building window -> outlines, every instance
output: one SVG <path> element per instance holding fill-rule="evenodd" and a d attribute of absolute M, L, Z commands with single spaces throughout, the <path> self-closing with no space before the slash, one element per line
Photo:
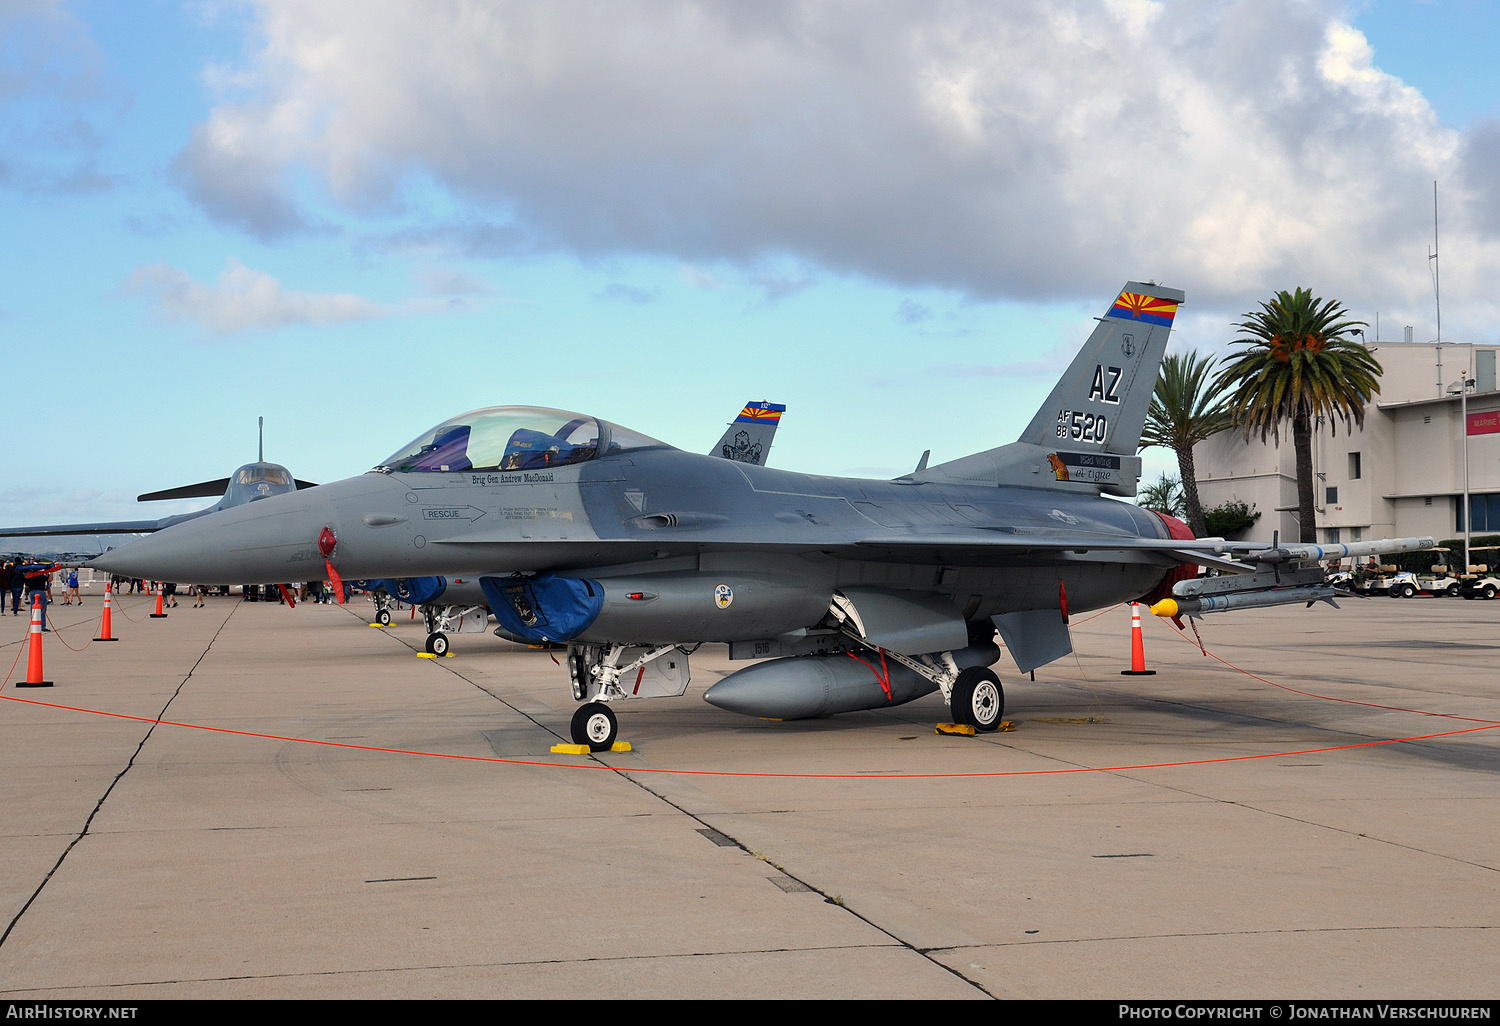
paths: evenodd
<path fill-rule="evenodd" d="M 1325 506 L 1335 506 L 1338 502 L 1338 491 L 1337 487 L 1327 487 L 1325 490 Z"/>
<path fill-rule="evenodd" d="M 1326 543 L 1331 544 L 1337 544 L 1341 541 L 1339 528 L 1325 528 L 1327 534 Z"/>
<path fill-rule="evenodd" d="M 1472 532 L 1500 531 L 1500 494 L 1471 495 L 1469 505 L 1471 513 L 1472 526 L 1468 529 Z M 1455 502 L 1456 516 L 1456 530 L 1465 531 L 1463 502 Z"/>
<path fill-rule="evenodd" d="M 1352 452 L 1348 454 L 1348 478 L 1351 480 L 1359 480 L 1361 477 L 1361 454 L 1358 452 Z"/>
<path fill-rule="evenodd" d="M 1362 541 L 1362 527 L 1353 527 L 1351 530 L 1351 542 L 1358 542 Z"/>

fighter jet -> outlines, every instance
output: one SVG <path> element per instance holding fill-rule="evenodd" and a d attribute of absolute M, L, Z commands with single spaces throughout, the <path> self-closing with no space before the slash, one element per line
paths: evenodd
<path fill-rule="evenodd" d="M 263 418 L 260 418 L 261 440 L 257 462 L 241 466 L 229 477 L 141 494 L 136 501 L 149 501 L 220 496 L 218 503 L 201 510 L 154 519 L 5 528 L 0 528 L 0 536 L 59 536 L 66 535 L 152 533 L 222 510 L 272 496 L 314 487 L 312 483 L 296 479 L 286 467 L 264 461 Z"/>
<path fill-rule="evenodd" d="M 1130 281 L 1114 300 L 1019 440 L 886 481 L 805 474 L 684 452 L 642 433 L 586 414 L 520 406 L 477 409 L 435 426 L 359 477 L 250 504 L 146 538 L 93 561 L 107 571 L 174 579 L 288 580 L 319 576 L 326 559 L 346 578 L 413 577 L 457 571 L 477 578 L 506 636 L 567 645 L 567 671 L 579 707 L 570 726 L 575 742 L 603 751 L 619 732 L 611 704 L 624 699 L 683 694 L 689 682 L 689 654 L 700 643 L 728 643 L 730 658 L 762 660 L 717 682 L 703 696 L 717 706 L 756 716 L 786 719 L 896 705 L 941 690 L 956 721 L 980 731 L 996 729 L 1004 709 L 995 632 L 1022 673 L 1070 653 L 1069 614 L 1126 601 L 1166 598 L 1203 563 L 1250 574 L 1258 590 L 1273 590 L 1288 553 L 1260 552 L 1255 567 L 1221 556 L 1234 547 L 1218 539 L 1196 540 L 1181 522 L 1109 497 L 1134 495 L 1141 470 L 1137 444 L 1182 291 Z"/>
<path fill-rule="evenodd" d="M 414 578 L 393 578 L 353 582 L 371 592 L 376 604 L 375 622 L 386 626 L 392 622 L 395 602 L 404 602 L 420 608 L 428 634 L 424 648 L 429 655 L 442 656 L 448 654 L 450 643 L 449 634 L 458 631 L 477 632 L 487 626 L 486 600 L 478 576 L 438 575 Z M 760 466 L 768 457 L 785 405 L 762 401 L 747 402 L 721 438 L 709 451 L 709 455 Z"/>

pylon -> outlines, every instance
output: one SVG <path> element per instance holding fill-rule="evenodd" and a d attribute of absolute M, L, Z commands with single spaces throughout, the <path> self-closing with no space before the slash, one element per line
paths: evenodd
<path fill-rule="evenodd" d="M 1121 675 L 1154 675 L 1156 671 L 1146 669 L 1143 642 L 1140 611 L 1138 602 L 1131 602 L 1132 624 L 1132 641 L 1131 670 L 1120 671 Z"/>
<path fill-rule="evenodd" d="M 24 683 L 18 682 L 17 687 L 52 687 L 54 683 L 43 679 L 42 630 L 42 597 L 40 593 L 34 593 L 30 632 L 27 679 Z"/>
<path fill-rule="evenodd" d="M 152 618 L 164 618 L 168 615 L 164 612 L 163 597 L 163 591 L 160 582 L 154 582 L 154 589 L 156 596 L 156 603 L 155 612 L 149 615 Z"/>
<path fill-rule="evenodd" d="M 120 640 L 111 637 L 112 621 L 112 586 L 110 582 L 106 582 L 106 589 L 104 597 L 101 625 L 101 635 L 92 640 L 109 642 Z"/>

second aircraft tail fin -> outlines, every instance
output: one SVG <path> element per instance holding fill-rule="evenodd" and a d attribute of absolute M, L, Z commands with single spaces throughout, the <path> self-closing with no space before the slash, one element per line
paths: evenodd
<path fill-rule="evenodd" d="M 738 417 L 730 424 L 717 444 L 710 450 L 710 454 L 735 461 L 764 466 L 781 416 L 786 409 L 785 405 L 760 401 L 746 403 Z"/>

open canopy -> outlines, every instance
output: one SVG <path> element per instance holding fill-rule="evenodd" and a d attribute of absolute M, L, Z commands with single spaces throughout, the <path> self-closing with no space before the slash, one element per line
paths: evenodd
<path fill-rule="evenodd" d="M 649 447 L 666 447 L 665 443 L 623 427 L 575 413 L 536 407 L 509 406 L 488 408 L 464 413 L 431 429 L 374 468 L 385 473 L 458 472 L 474 470 L 526 470 L 555 467 L 587 461 L 616 452 Z"/>

